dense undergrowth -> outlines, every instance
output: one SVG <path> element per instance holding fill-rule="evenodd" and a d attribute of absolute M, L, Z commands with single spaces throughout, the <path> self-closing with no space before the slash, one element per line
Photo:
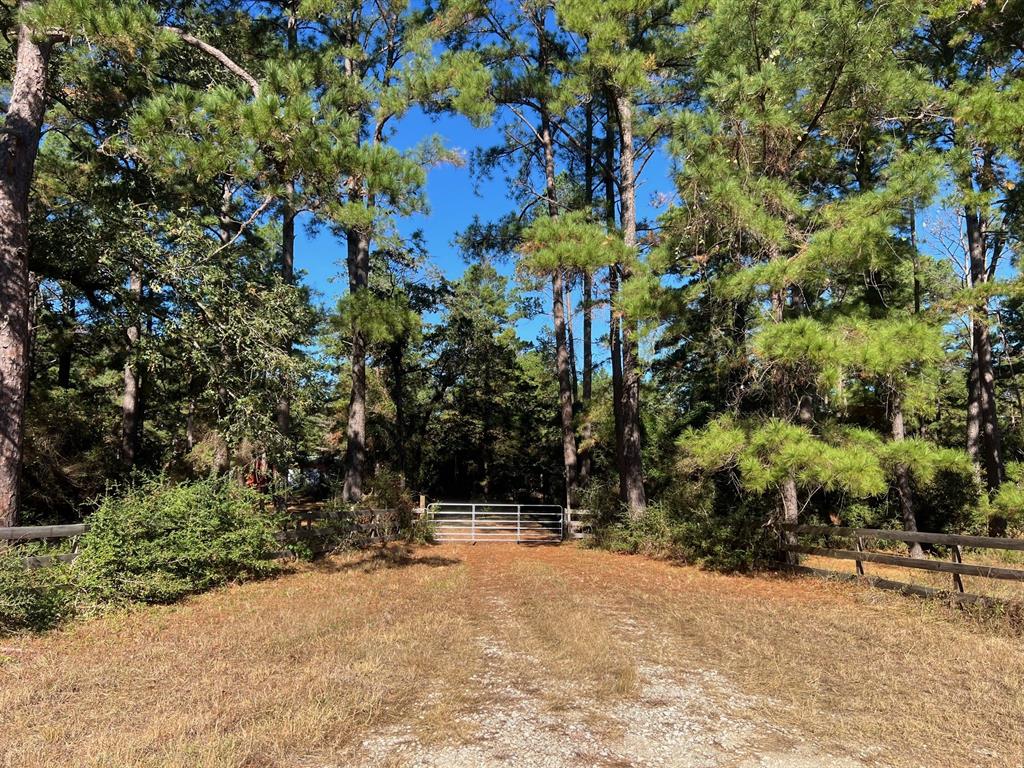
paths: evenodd
<path fill-rule="evenodd" d="M 589 509 L 595 516 L 594 545 L 614 551 L 645 554 L 669 558 L 724 571 L 757 569 L 778 560 L 778 494 L 771 489 L 758 493 L 744 489 L 734 472 L 723 472 L 676 477 L 663 484 L 657 499 L 639 516 L 628 516 L 618 498 L 617 488 L 594 484 L 583 497 L 580 507 Z M 959 534 L 988 534 L 991 516 L 1000 515 L 1007 523 L 1005 535 L 1018 538 L 1024 533 L 1024 507 L 1013 500 L 1023 498 L 1024 478 L 1015 470 L 992 503 L 981 490 L 978 477 L 967 472 L 936 472 L 929 482 L 914 482 L 917 519 L 920 530 Z M 823 487 L 808 495 L 801 511 L 801 523 L 898 530 L 903 527 L 895 494 L 883 493 L 861 500 Z M 998 553 L 998 557 L 1014 560 L 1013 552 Z M 894 550 L 903 546 L 893 543 Z"/>
<path fill-rule="evenodd" d="M 598 489 L 588 495 L 587 504 L 595 514 L 594 545 L 614 551 L 677 559 L 718 570 L 749 570 L 763 565 L 774 558 L 777 548 L 777 534 L 751 506 L 750 501 L 716 491 L 706 483 L 688 482 L 679 484 L 656 503 L 649 505 L 643 514 L 634 517 L 624 514 L 612 489 Z"/>
<path fill-rule="evenodd" d="M 277 511 L 270 498 L 226 475 L 182 483 L 163 476 L 150 476 L 107 492 L 88 519 L 90 528 L 77 544 L 78 557 L 71 563 L 58 563 L 35 569 L 26 568 L 22 559 L 28 555 L 53 554 L 67 548 L 67 542 L 57 547 L 29 544 L 0 550 L 0 634 L 52 628 L 77 615 L 91 614 L 115 606 L 170 603 L 223 585 L 270 576 L 281 568 L 278 556 L 283 550 L 301 559 L 367 545 L 366 532 L 359 529 L 360 513 L 332 492 L 320 508 L 325 513 L 312 536 L 288 536 L 288 515 Z M 412 496 L 392 473 L 380 472 L 359 508 L 395 511 L 384 538 L 404 537 L 411 543 L 433 542 L 431 523 L 414 518 Z"/>
<path fill-rule="evenodd" d="M 12 548 L 0 554 L 0 632 L 48 629 L 75 615 L 94 612 L 110 606 L 138 603 L 168 603 L 227 583 L 263 577 L 279 568 L 274 558 L 281 521 L 263 496 L 226 477 L 179 484 L 156 477 L 139 480 L 118 492 L 108 494 L 89 518 L 90 528 L 79 543 L 79 555 L 73 563 L 26 570 L 21 560 L 25 551 Z"/>

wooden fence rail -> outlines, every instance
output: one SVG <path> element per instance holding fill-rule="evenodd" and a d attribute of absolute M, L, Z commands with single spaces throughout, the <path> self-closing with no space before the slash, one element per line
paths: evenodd
<path fill-rule="evenodd" d="M 347 521 L 359 542 L 374 543 L 393 538 L 398 528 L 398 511 L 389 509 L 383 510 L 363 509 L 349 513 L 303 512 L 290 516 L 285 529 L 278 534 L 278 542 L 284 545 L 302 541 L 316 554 L 322 554 L 326 548 L 322 546 L 331 533 L 316 524 L 331 521 L 342 523 Z M 49 542 L 83 536 L 90 528 L 88 523 L 65 525 L 0 527 L 0 542 L 8 542 L 13 545 L 34 541 Z M 30 555 L 20 558 L 27 568 L 38 568 L 61 562 L 71 562 L 79 555 L 77 551 L 63 553 Z M 278 557 L 286 557 L 292 554 L 289 550 L 282 550 L 273 554 Z"/>
<path fill-rule="evenodd" d="M 1018 551 L 1024 551 L 1024 539 L 1015 539 L 999 537 L 977 536 L 875 529 L 854 528 L 797 524 L 782 524 L 782 531 L 804 534 L 830 535 L 848 537 L 858 537 L 868 540 L 881 540 L 911 543 L 915 542 L 943 545 L 957 545 L 976 548 L 985 548 Z"/>
<path fill-rule="evenodd" d="M 50 542 L 51 541 L 79 537 L 88 531 L 90 525 L 83 523 L 78 524 L 39 526 L 0 527 L 0 542 L 21 543 L 36 541 Z M 72 562 L 78 555 L 78 551 L 64 553 L 31 555 L 21 559 L 27 568 L 37 568 L 51 565 L 58 562 Z"/>
<path fill-rule="evenodd" d="M 87 532 L 89 525 L 84 523 L 79 524 L 38 526 L 6 527 L 0 527 L 0 540 L 15 541 L 25 541 L 68 538 L 82 535 Z"/>
<path fill-rule="evenodd" d="M 995 603 L 997 599 L 965 592 L 962 576 L 967 576 L 1024 582 L 1024 570 L 962 562 L 963 547 L 1009 551 L 1024 551 L 1024 539 L 825 526 L 794 524 L 782 524 L 784 539 L 780 545 L 781 552 L 787 555 L 810 555 L 856 562 L 856 574 L 846 574 L 828 570 L 803 566 L 791 560 L 782 564 L 786 569 L 812 574 L 851 580 L 864 580 L 877 587 L 925 596 L 950 595 L 958 603 Z M 863 563 L 872 563 L 948 574 L 952 575 L 952 590 L 948 591 L 865 575 Z M 932 544 L 949 547 L 950 561 L 940 560 L 866 551 L 865 544 L 871 541 Z M 802 535 L 837 537 L 853 540 L 855 549 L 805 545 L 797 542 L 795 537 Z"/>

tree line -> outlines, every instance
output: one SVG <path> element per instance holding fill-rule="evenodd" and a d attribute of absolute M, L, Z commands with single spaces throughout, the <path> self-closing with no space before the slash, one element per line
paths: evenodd
<path fill-rule="evenodd" d="M 1024 45 L 1020 3 L 821 0 L 555 0 L 537 1 L 173 3 L 80 0 L 35 0 L 6 12 L 8 96 L 0 173 L 0 397 L 0 521 L 70 514 L 109 480 L 147 469 L 184 477 L 237 470 L 285 483 L 299 466 L 337 475 L 338 494 L 353 504 L 391 484 L 439 496 L 564 500 L 637 528 L 661 514 L 708 537 L 813 515 L 846 523 L 1007 531 L 1021 522 L 1021 297 L 1017 288 Z M 468 268 L 458 280 L 444 277 L 422 237 L 399 224 L 427 207 L 424 182 L 432 166 L 468 161 L 474 178 L 507 180 L 510 213 L 452 234 Z M 294 265 L 300 227 L 331 233 L 343 247 L 344 298 L 325 312 Z M 457 114 L 490 131 L 467 159 L 432 135 L 410 150 L 396 147 L 395 129 L 411 116 Z M 516 323 L 540 316 L 548 329 L 533 343 L 518 338 Z"/>

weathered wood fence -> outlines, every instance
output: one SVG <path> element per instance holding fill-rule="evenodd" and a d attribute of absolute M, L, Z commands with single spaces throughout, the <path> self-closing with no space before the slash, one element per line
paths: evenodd
<path fill-rule="evenodd" d="M 571 540 L 589 539 L 593 537 L 593 532 L 595 520 L 595 516 L 590 510 L 582 509 L 583 510 L 574 509 L 566 511 L 566 518 L 567 538 Z"/>
<path fill-rule="evenodd" d="M 290 515 L 285 527 L 278 536 L 279 543 L 285 546 L 301 542 L 314 554 L 322 554 L 332 548 L 332 544 L 358 546 L 396 539 L 400 531 L 400 513 L 393 509 L 366 509 L 341 512 L 302 512 Z M 52 554 L 34 554 L 20 558 L 28 568 L 37 568 L 52 565 L 59 562 L 72 562 L 78 555 L 77 540 L 89 530 L 89 523 L 64 525 L 0 527 L 0 546 L 39 542 L 48 544 L 71 539 L 71 551 Z M 292 550 L 283 549 L 273 554 L 279 558 L 292 555 Z"/>
<path fill-rule="evenodd" d="M 37 541 L 48 543 L 72 538 L 72 551 L 63 553 L 34 555 L 22 558 L 25 565 L 31 568 L 37 568 L 53 564 L 57 562 L 70 562 L 77 557 L 77 539 L 87 532 L 89 525 L 81 522 L 80 524 L 40 526 L 0 527 L 0 542 L 15 543 L 23 543 Z"/>
<path fill-rule="evenodd" d="M 290 516 L 288 524 L 278 539 L 284 544 L 302 543 L 315 554 L 323 554 L 335 546 L 362 546 L 394 540 L 401 534 L 401 512 L 396 509 L 363 509 L 348 511 L 310 511 L 297 513 Z M 290 554 L 283 550 L 282 556 Z"/>
<path fill-rule="evenodd" d="M 781 564 L 789 570 L 834 578 L 865 581 L 877 587 L 926 597 L 945 596 L 959 603 L 998 602 L 996 598 L 966 592 L 963 580 L 965 576 L 1024 582 L 1024 569 L 963 562 L 963 548 L 1024 552 L 1024 539 L 824 526 L 793 524 L 782 524 L 784 536 L 780 546 L 783 555 L 809 555 L 855 562 L 856 574 L 851 574 L 804 566 L 791 560 Z M 870 563 L 949 574 L 951 578 L 950 590 L 928 587 L 866 575 L 864 563 Z M 876 541 L 929 544 L 948 548 L 949 560 L 918 558 L 888 553 L 867 551 L 867 543 Z M 844 547 L 799 544 L 799 535 L 844 539 L 851 542 Z"/>

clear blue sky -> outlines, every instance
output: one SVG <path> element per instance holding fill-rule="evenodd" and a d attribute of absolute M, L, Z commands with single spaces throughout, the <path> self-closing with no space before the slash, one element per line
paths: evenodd
<path fill-rule="evenodd" d="M 466 266 L 452 239 L 478 215 L 483 222 L 495 220 L 513 208 L 504 179 L 499 176 L 482 183 L 476 193 L 468 164 L 458 167 L 447 165 L 429 170 L 426 190 L 430 213 L 414 215 L 397 223 L 404 234 L 419 230 L 424 233 L 431 260 L 450 279 L 462 274 Z M 345 290 L 344 268 L 345 246 L 325 229 L 312 236 L 302 227 L 296 247 L 296 266 L 306 273 L 306 283 L 319 293 L 321 303 L 331 307 Z M 441 135 L 446 147 L 461 149 L 467 158 L 474 148 L 494 145 L 500 142 L 500 134 L 496 127 L 476 128 L 460 116 L 430 117 L 414 111 L 400 123 L 392 144 L 401 149 L 414 146 L 433 134 Z M 653 218 L 657 213 L 650 203 L 657 192 L 671 192 L 667 158 L 658 156 L 649 163 L 642 178 L 643 185 L 638 195 L 638 210 L 641 217 Z M 519 324 L 518 331 L 524 339 L 533 340 L 550 321 L 546 315 Z M 498 267 L 506 273 L 512 273 L 511 265 Z"/>

